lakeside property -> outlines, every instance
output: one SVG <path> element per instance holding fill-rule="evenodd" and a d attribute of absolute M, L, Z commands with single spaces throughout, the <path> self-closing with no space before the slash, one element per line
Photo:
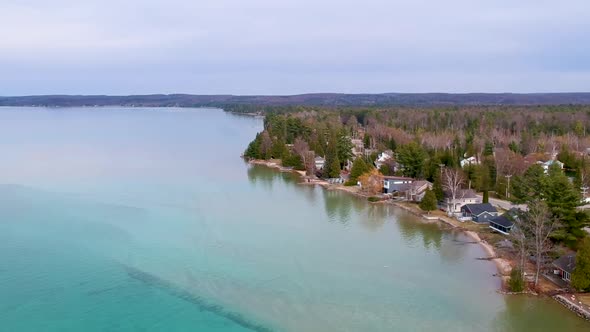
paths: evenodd
<path fill-rule="evenodd" d="M 316 183 L 331 189 L 343 190 L 366 198 L 372 202 L 393 204 L 429 219 L 437 219 L 468 232 L 490 252 L 488 259 L 495 259 L 509 292 L 527 292 L 550 294 L 590 290 L 590 257 L 587 265 L 583 260 L 590 247 L 585 227 L 590 220 L 587 212 L 580 208 L 587 201 L 590 164 L 586 162 L 590 140 L 580 128 L 583 114 L 575 113 L 574 121 L 561 119 L 562 136 L 551 138 L 549 148 L 543 132 L 546 119 L 537 113 L 538 135 L 527 138 L 526 150 L 537 144 L 533 153 L 526 154 L 524 145 L 515 143 L 524 134 L 517 132 L 500 139 L 497 132 L 479 138 L 481 144 L 475 143 L 473 124 L 462 120 L 457 124 L 466 128 L 456 129 L 454 143 L 440 147 L 436 141 L 444 139 L 439 128 L 430 123 L 417 132 L 405 126 L 398 109 L 395 114 L 395 123 L 385 126 L 374 120 L 391 115 L 389 111 L 349 110 L 345 112 L 326 111 L 270 113 L 265 117 L 265 127 L 243 153 L 247 159 L 256 159 L 284 170 L 298 170 L 306 183 Z M 574 263 L 569 271 L 551 268 L 562 258 L 574 256 Z M 483 116 L 505 112 L 483 109 Z M 439 110 L 421 111 L 431 117 Z M 448 129 L 442 129 L 448 137 L 453 133 Z"/>

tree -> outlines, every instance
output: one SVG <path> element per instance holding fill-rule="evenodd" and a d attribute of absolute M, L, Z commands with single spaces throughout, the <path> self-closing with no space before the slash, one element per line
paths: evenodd
<path fill-rule="evenodd" d="M 340 175 L 341 166 L 337 151 L 337 144 L 336 140 L 333 136 L 329 141 L 326 150 L 326 157 L 323 175 L 328 178 L 338 178 Z"/>
<path fill-rule="evenodd" d="M 464 182 L 464 178 L 461 170 L 457 169 L 453 169 L 445 168 L 443 174 L 443 183 L 442 185 L 445 190 L 449 192 L 451 200 L 451 204 L 455 204 L 459 194 L 461 190 L 461 186 L 462 186 Z M 451 207 L 451 212 L 455 212 L 455 206 Z"/>
<path fill-rule="evenodd" d="M 257 133 L 255 138 L 248 146 L 245 152 L 244 153 L 244 157 L 252 159 L 260 159 L 261 157 L 260 149 L 261 141 L 261 134 Z"/>
<path fill-rule="evenodd" d="M 444 198 L 444 192 L 441 178 L 440 173 L 435 173 L 437 174 L 434 179 L 433 184 L 433 191 L 438 201 L 442 201 Z"/>
<path fill-rule="evenodd" d="M 482 203 L 489 203 L 489 192 L 488 190 L 484 190 L 483 192 L 483 196 Z"/>
<path fill-rule="evenodd" d="M 361 191 L 367 194 L 373 195 L 381 193 L 383 189 L 383 176 L 376 169 L 372 169 L 372 170 L 360 176 L 358 180 L 361 184 Z"/>
<path fill-rule="evenodd" d="M 422 200 L 419 204 L 419 206 L 422 210 L 427 211 L 430 215 L 430 211 L 435 210 L 436 210 L 437 206 L 437 201 L 435 193 L 432 190 L 428 189 L 425 193 L 425 194 Z"/>
<path fill-rule="evenodd" d="M 516 203 L 525 203 L 532 200 L 539 199 L 543 199 L 546 192 L 547 182 L 547 178 L 542 167 L 542 166 L 535 164 L 527 169 L 523 176 L 515 176 L 511 186 L 511 192 Z"/>
<path fill-rule="evenodd" d="M 364 162 L 363 158 L 359 157 L 357 157 L 353 163 L 350 173 L 350 177 L 349 182 L 356 184 L 357 181 L 360 176 L 369 170 L 369 166 Z"/>
<path fill-rule="evenodd" d="M 340 163 L 346 163 L 353 156 L 352 151 L 352 150 L 354 146 L 352 143 L 350 138 L 346 135 L 346 132 L 347 131 L 343 130 L 339 133 L 337 141 L 337 153 Z"/>
<path fill-rule="evenodd" d="M 551 212 L 553 217 L 558 219 L 562 223 L 564 227 L 561 232 L 556 232 L 552 235 L 555 239 L 563 241 L 570 246 L 574 246 L 577 240 L 585 236 L 585 232 L 581 229 L 588 223 L 588 215 L 583 211 L 576 209 L 581 203 L 581 196 L 579 190 L 577 190 L 557 165 L 552 165 L 549 169 L 549 174 L 547 178 L 547 183 L 545 189 L 545 196 L 547 204 Z"/>
<path fill-rule="evenodd" d="M 524 289 L 525 284 L 522 270 L 518 268 L 513 268 L 515 269 L 512 269 L 510 278 L 509 283 L 509 288 L 511 292 L 522 292 Z"/>
<path fill-rule="evenodd" d="M 427 156 L 426 152 L 424 150 L 419 144 L 415 142 L 410 143 L 405 145 L 399 146 L 397 150 L 398 154 L 398 161 L 402 167 L 402 171 L 403 175 L 408 177 L 415 178 L 420 178 L 423 174 L 423 170 Z"/>
<path fill-rule="evenodd" d="M 578 251 L 576 255 L 576 265 L 571 277 L 571 283 L 574 288 L 580 291 L 590 291 L 590 238 L 586 237 L 581 243 L 579 247 Z"/>
<path fill-rule="evenodd" d="M 535 286 L 537 285 L 543 262 L 547 253 L 551 249 L 552 243 L 549 237 L 558 226 L 556 219 L 552 218 L 550 211 L 545 202 L 538 200 L 536 200 L 528 203 L 528 210 L 523 214 L 524 220 L 519 226 L 530 235 L 529 239 L 530 243 L 530 249 L 535 259 L 536 271 L 535 282 Z"/>
<path fill-rule="evenodd" d="M 275 139 L 271 147 L 271 154 L 272 158 L 279 159 L 283 159 L 289 152 L 286 146 L 285 142 L 282 138 L 278 138 L 276 139 Z"/>

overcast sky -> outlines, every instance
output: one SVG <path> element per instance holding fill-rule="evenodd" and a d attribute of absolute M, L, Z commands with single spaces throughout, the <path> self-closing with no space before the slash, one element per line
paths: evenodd
<path fill-rule="evenodd" d="M 590 91 L 590 4 L 587 0 L 571 1 L 519 0 L 412 0 L 368 0 L 358 1 L 336 0 L 203 0 L 129 1 L 3 0 L 0 6 L 0 95 L 61 94 L 133 94 L 156 93 L 231 94 L 291 94 L 313 92 L 541 92 Z"/>

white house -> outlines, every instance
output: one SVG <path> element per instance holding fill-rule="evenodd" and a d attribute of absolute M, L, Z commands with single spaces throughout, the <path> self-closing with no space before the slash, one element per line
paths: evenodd
<path fill-rule="evenodd" d="M 461 160 L 460 163 L 461 167 L 463 168 L 470 165 L 478 165 L 479 163 L 479 162 L 475 156 L 472 156 Z"/>
<path fill-rule="evenodd" d="M 322 170 L 324 167 L 325 163 L 325 159 L 319 156 L 314 159 L 315 164 L 315 168 L 318 170 Z"/>
<path fill-rule="evenodd" d="M 553 159 L 546 162 L 540 162 L 539 160 L 538 164 L 540 164 L 543 168 L 545 174 L 547 174 L 549 169 L 553 164 L 557 164 L 561 170 L 562 169 L 564 168 L 564 163 L 560 162 L 559 160 Z"/>
<path fill-rule="evenodd" d="M 374 163 L 377 169 L 381 168 L 382 165 L 393 158 L 393 151 L 389 150 L 382 152 L 378 155 L 378 156 Z"/>
<path fill-rule="evenodd" d="M 450 193 L 446 191 L 445 195 L 446 211 L 449 216 L 454 215 L 459 215 L 461 212 L 461 207 L 467 204 L 477 204 L 481 203 L 481 199 L 476 195 L 475 191 L 468 189 L 461 189 L 456 195 L 455 199 L 453 200 Z"/>

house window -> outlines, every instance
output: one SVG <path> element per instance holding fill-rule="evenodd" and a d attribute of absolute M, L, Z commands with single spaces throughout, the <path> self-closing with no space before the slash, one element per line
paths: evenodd
<path fill-rule="evenodd" d="M 567 281 L 570 281 L 570 273 L 565 271 L 564 271 L 563 275 L 563 279 Z"/>

